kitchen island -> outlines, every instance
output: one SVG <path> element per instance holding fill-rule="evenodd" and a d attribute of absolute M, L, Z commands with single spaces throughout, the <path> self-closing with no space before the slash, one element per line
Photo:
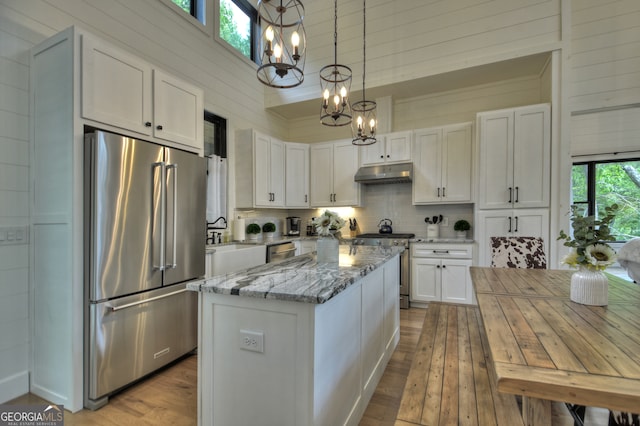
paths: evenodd
<path fill-rule="evenodd" d="M 339 265 L 317 265 L 315 254 L 308 254 L 230 274 L 217 276 L 189 284 L 189 288 L 199 292 L 198 421 L 200 425 L 330 425 L 358 423 L 399 340 L 399 255 L 404 248 L 357 247 L 341 245 Z"/>

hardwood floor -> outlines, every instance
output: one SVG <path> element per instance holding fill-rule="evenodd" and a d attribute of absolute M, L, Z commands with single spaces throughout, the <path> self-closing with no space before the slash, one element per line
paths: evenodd
<path fill-rule="evenodd" d="M 461 425 L 522 425 L 515 397 L 496 393 L 491 379 L 490 364 L 487 360 L 486 344 L 482 340 L 476 307 L 432 303 L 428 309 L 400 310 L 401 326 L 400 341 L 360 422 L 360 426 Z M 197 424 L 197 355 L 192 355 L 136 384 L 112 397 L 106 406 L 96 411 L 83 410 L 76 413 L 65 412 L 66 426 L 165 425 L 181 425 L 188 426 Z M 573 426 L 573 421 L 562 404 L 553 404 L 554 426 Z M 588 409 L 586 425 L 607 425 L 604 409 Z M 8 404 L 29 404 L 46 403 L 41 398 L 29 394 L 13 400 Z"/>

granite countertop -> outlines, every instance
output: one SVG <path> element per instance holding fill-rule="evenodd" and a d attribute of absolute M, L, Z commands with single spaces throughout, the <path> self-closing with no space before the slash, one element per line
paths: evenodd
<path fill-rule="evenodd" d="M 474 239 L 468 239 L 446 238 L 433 238 L 421 237 L 417 237 L 408 241 L 412 243 L 434 243 L 438 244 L 443 243 L 471 244 L 474 243 Z"/>
<path fill-rule="evenodd" d="M 382 265 L 392 257 L 404 251 L 403 247 L 384 247 L 340 245 L 340 265 L 317 265 L 315 252 L 286 259 L 282 261 L 258 266 L 238 272 L 216 276 L 194 281 L 187 284 L 189 290 L 222 294 L 320 304 L 326 302 L 369 273 Z"/>

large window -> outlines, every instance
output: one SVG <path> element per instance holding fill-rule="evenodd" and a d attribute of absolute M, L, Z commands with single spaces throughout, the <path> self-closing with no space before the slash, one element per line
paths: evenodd
<path fill-rule="evenodd" d="M 613 224 L 612 233 L 616 235 L 617 241 L 626 241 L 634 237 L 640 237 L 640 158 L 622 161 L 595 161 L 574 163 L 572 171 L 572 203 L 584 206 L 585 215 L 598 215 L 604 213 L 604 207 L 617 203 L 620 209 Z"/>
<path fill-rule="evenodd" d="M 246 57 L 255 62 L 257 61 L 256 53 L 258 38 L 257 34 L 259 33 L 257 12 L 253 6 L 246 0 L 219 0 L 220 4 L 219 18 L 219 36 Z"/>

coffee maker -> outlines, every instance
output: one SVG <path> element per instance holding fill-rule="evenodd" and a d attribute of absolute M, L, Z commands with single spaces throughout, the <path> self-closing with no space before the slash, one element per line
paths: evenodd
<path fill-rule="evenodd" d="M 301 218 L 299 217 L 287 217 L 286 220 L 286 235 L 295 236 L 299 236 L 300 234 L 300 228 Z"/>

